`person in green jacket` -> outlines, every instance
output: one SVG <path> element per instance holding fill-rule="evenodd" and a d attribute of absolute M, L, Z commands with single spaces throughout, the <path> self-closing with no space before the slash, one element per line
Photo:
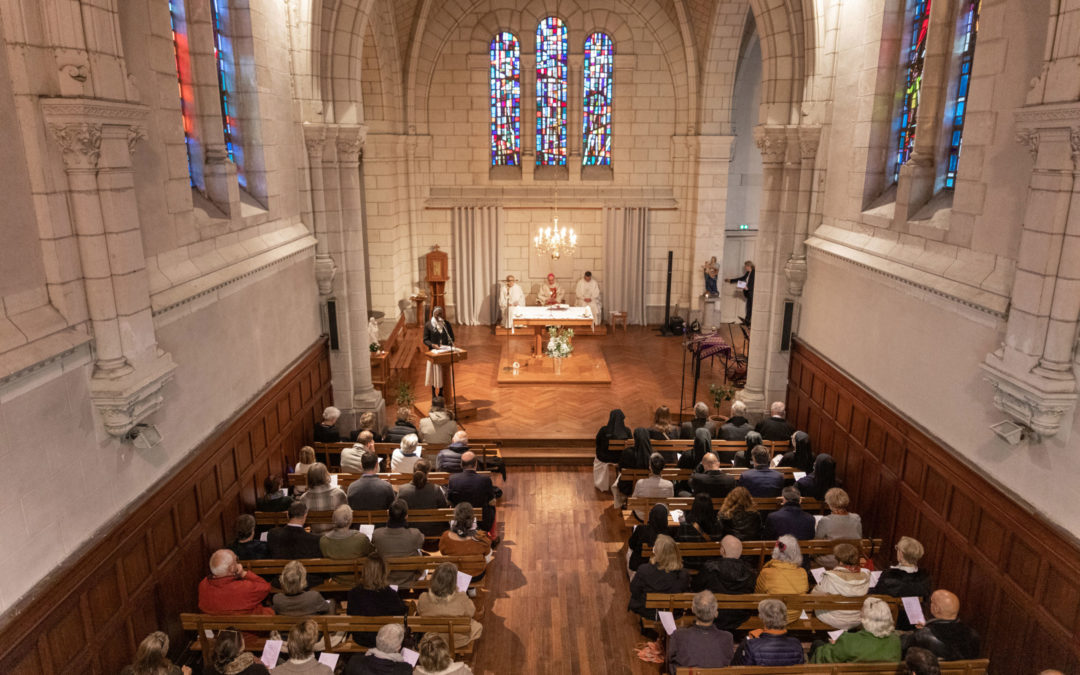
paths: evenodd
<path fill-rule="evenodd" d="M 892 614 L 887 603 L 877 597 L 869 597 L 864 601 L 861 612 L 862 630 L 855 632 L 845 632 L 836 639 L 834 643 L 823 645 L 814 651 L 810 659 L 812 663 L 880 662 L 899 662 L 901 658 L 901 648 L 900 637 L 894 630 L 894 622 Z"/>

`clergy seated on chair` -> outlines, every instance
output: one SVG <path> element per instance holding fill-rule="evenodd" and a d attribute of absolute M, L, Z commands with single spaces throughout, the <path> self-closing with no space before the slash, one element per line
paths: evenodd
<path fill-rule="evenodd" d="M 742 473 L 738 480 L 738 484 L 748 490 L 753 498 L 780 497 L 785 481 L 783 474 L 769 467 L 770 458 L 768 450 L 762 445 L 753 448 L 751 452 L 753 468 Z"/>
<path fill-rule="evenodd" d="M 717 438 L 720 425 L 717 421 L 709 419 L 710 411 L 707 404 L 699 401 L 694 405 L 694 417 L 689 421 L 682 422 L 680 426 L 680 438 L 694 438 L 694 433 L 699 428 L 705 428 L 710 434 L 712 438 Z"/>
<path fill-rule="evenodd" d="M 884 662 L 899 662 L 901 658 L 900 636 L 895 632 L 892 614 L 888 604 L 878 598 L 868 597 L 864 601 L 860 615 L 861 630 L 854 632 L 847 632 L 840 634 L 832 644 L 824 644 L 817 640 L 811 654 L 810 662 L 815 663 Z"/>
<path fill-rule="evenodd" d="M 348 504 L 355 510 L 383 510 L 388 508 L 395 498 L 395 493 L 390 483 L 378 476 L 378 457 L 374 452 L 368 451 L 361 458 L 362 475 L 350 484 L 347 491 Z"/>
<path fill-rule="evenodd" d="M 944 661 L 971 659 L 979 659 L 979 636 L 975 630 L 958 620 L 960 605 L 959 598 L 949 590 L 939 589 L 933 592 L 930 599 L 930 613 L 932 617 L 925 625 L 917 627 L 914 632 L 903 635 L 901 642 L 904 652 L 910 652 L 917 648 L 922 648 L 928 650 Z"/>
<path fill-rule="evenodd" d="M 277 559 L 317 558 L 322 556 L 319 541 L 319 535 L 307 532 L 305 526 L 308 510 L 307 504 L 302 501 L 290 505 L 288 512 L 288 521 L 286 525 L 272 528 L 267 535 L 270 558 Z"/>
<path fill-rule="evenodd" d="M 735 665 L 780 667 L 804 664 L 806 660 L 801 641 L 796 637 L 787 633 L 787 607 L 781 599 L 769 598 L 758 603 L 758 613 L 764 628 L 751 631 L 739 646 L 733 661 Z"/>
<path fill-rule="evenodd" d="M 597 461 L 604 463 L 619 463 L 623 448 L 620 442 L 632 438 L 632 433 L 625 423 L 625 416 L 622 410 L 617 408 L 610 411 L 608 422 L 598 430 L 595 440 L 595 457 Z"/>
<path fill-rule="evenodd" d="M 661 475 L 665 465 L 664 457 L 659 453 L 653 452 L 649 458 L 650 476 L 636 481 L 631 497 L 656 497 L 665 498 L 674 496 L 674 486 L 671 481 L 664 479 Z M 644 522 L 646 515 L 643 511 L 635 511 L 637 518 Z"/>
<path fill-rule="evenodd" d="M 669 638 L 667 651 L 670 674 L 675 675 L 677 668 L 722 668 L 731 664 L 734 652 L 733 634 L 715 627 L 714 620 L 717 615 L 717 599 L 711 591 L 705 590 L 694 595 L 691 608 L 695 618 L 694 624 L 677 629 Z"/>
<path fill-rule="evenodd" d="M 507 275 L 504 285 L 500 286 L 499 299 L 499 305 L 502 316 L 502 324 L 507 328 L 512 328 L 511 308 L 523 306 L 527 303 L 523 289 L 516 282 L 514 275 Z"/>
<path fill-rule="evenodd" d="M 198 590 L 198 606 L 200 611 L 207 614 L 224 615 L 274 615 L 273 609 L 262 604 L 271 591 L 271 585 L 255 573 L 245 570 L 233 551 L 221 548 L 212 555 L 209 562 L 210 575 L 201 580 Z"/>

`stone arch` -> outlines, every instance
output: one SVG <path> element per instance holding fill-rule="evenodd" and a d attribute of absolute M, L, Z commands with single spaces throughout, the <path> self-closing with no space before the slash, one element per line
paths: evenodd
<path fill-rule="evenodd" d="M 709 44 L 705 46 L 705 50 L 700 107 L 701 133 L 710 135 L 731 133 L 733 94 L 737 70 L 747 31 L 754 31 L 754 23 L 749 3 L 745 0 L 738 4 L 742 10 L 737 12 L 715 12 L 709 32 Z"/>

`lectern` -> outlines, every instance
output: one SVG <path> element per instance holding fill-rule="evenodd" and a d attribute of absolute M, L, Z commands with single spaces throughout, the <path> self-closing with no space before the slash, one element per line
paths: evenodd
<path fill-rule="evenodd" d="M 467 359 L 468 351 L 462 348 L 447 349 L 443 348 L 434 350 L 422 350 L 423 355 L 426 359 L 435 365 L 448 367 L 449 376 L 444 387 L 447 391 L 446 400 L 446 407 L 454 412 L 455 418 L 460 419 L 470 417 L 476 413 L 476 405 L 467 398 L 456 394 L 455 378 L 453 366 Z"/>

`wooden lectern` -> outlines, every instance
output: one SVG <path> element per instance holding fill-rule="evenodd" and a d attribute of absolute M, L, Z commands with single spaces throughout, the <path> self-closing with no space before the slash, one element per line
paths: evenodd
<path fill-rule="evenodd" d="M 431 308 L 443 307 L 445 313 L 445 283 L 449 279 L 448 270 L 448 255 L 440 249 L 437 243 L 433 251 L 425 255 L 426 269 L 426 278 L 430 288 Z"/>
<path fill-rule="evenodd" d="M 455 365 L 468 359 L 468 351 L 459 347 L 452 351 L 422 350 L 424 357 L 433 364 L 447 367 L 448 371 L 444 389 L 447 391 L 446 400 L 446 408 L 454 412 L 456 418 L 460 419 L 474 416 L 476 412 L 476 405 L 465 396 L 457 396 L 456 392 L 454 371 L 451 365 L 451 361 Z"/>

